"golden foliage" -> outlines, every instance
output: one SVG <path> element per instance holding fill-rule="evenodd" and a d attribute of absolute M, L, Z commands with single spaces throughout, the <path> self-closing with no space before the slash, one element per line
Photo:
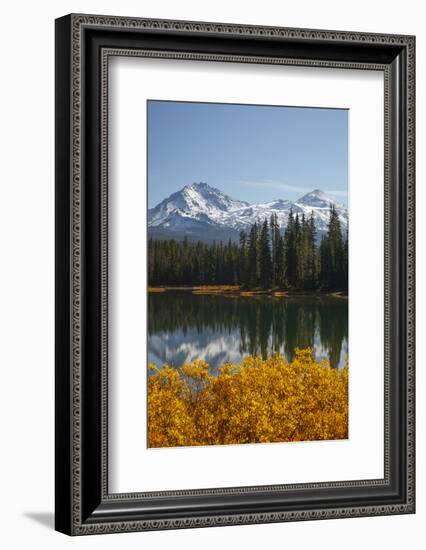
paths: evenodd
<path fill-rule="evenodd" d="M 148 447 L 164 447 L 320 440 L 346 439 L 348 435 L 348 366 L 342 369 L 333 369 L 327 361 L 315 362 L 310 348 L 296 351 L 295 359 L 289 363 L 280 355 L 265 360 L 252 356 L 244 359 L 241 365 L 224 364 L 217 376 L 210 375 L 207 362 L 197 360 L 177 370 L 166 365 L 161 370 L 153 365 L 148 366 L 154 371 L 148 379 Z"/>

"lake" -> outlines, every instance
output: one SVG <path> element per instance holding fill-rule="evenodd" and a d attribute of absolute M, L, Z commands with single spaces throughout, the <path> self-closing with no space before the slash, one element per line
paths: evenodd
<path fill-rule="evenodd" d="M 179 367 L 195 359 L 203 359 L 208 363 L 213 374 L 226 362 L 237 364 L 247 355 L 258 355 L 264 358 L 279 353 L 285 356 L 289 361 L 293 359 L 295 348 L 313 347 L 316 360 L 327 358 L 333 367 L 342 368 L 348 358 L 348 299 L 324 296 L 276 297 L 266 295 L 246 297 L 215 295 L 196 295 L 187 290 L 176 290 L 148 294 L 148 361 L 160 367 L 166 362 L 171 366 Z"/>

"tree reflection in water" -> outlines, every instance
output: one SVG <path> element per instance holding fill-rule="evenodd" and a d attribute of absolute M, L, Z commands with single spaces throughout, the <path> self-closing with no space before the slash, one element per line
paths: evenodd
<path fill-rule="evenodd" d="M 253 297 L 235 297 L 216 295 L 195 295 L 188 291 L 167 291 L 159 293 L 150 293 L 148 297 L 148 360 L 160 366 L 166 361 L 177 366 L 197 358 L 207 360 L 214 371 L 226 361 L 234 362 L 247 355 L 259 355 L 265 358 L 275 353 L 281 353 L 289 360 L 293 360 L 295 348 L 313 347 L 316 358 L 328 358 L 333 367 L 344 366 L 348 351 L 348 301 L 344 299 L 322 296 L 284 297 L 261 296 Z"/>

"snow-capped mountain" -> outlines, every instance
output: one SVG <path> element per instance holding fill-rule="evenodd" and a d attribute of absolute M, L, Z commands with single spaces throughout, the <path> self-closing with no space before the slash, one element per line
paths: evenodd
<path fill-rule="evenodd" d="M 280 199 L 270 202 L 255 204 L 233 199 L 221 191 L 212 187 L 205 183 L 193 183 L 174 193 L 153 208 L 148 211 L 148 233 L 151 238 L 182 238 L 186 235 L 189 239 L 207 241 L 232 239 L 237 241 L 240 229 L 248 229 L 254 222 L 269 219 L 272 213 L 276 213 L 280 227 L 284 230 L 291 209 L 294 214 L 309 216 L 313 212 L 319 236 L 326 231 L 328 221 L 330 204 L 334 204 L 338 213 L 343 231 L 348 228 L 348 212 L 346 207 L 338 202 L 335 198 L 317 189 L 303 196 L 296 201 L 284 200 Z"/>

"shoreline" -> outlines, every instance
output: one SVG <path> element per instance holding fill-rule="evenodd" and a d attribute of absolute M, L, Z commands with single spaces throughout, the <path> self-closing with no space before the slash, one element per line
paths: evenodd
<path fill-rule="evenodd" d="M 196 295 L 217 295 L 235 297 L 254 297 L 258 296 L 285 297 L 291 297 L 316 296 L 320 297 L 325 296 L 340 299 L 348 299 L 347 291 L 309 291 L 299 290 L 277 289 L 261 289 L 245 290 L 237 285 L 210 285 L 188 286 L 148 286 L 148 293 L 161 293 L 169 291 L 189 291 Z"/>

